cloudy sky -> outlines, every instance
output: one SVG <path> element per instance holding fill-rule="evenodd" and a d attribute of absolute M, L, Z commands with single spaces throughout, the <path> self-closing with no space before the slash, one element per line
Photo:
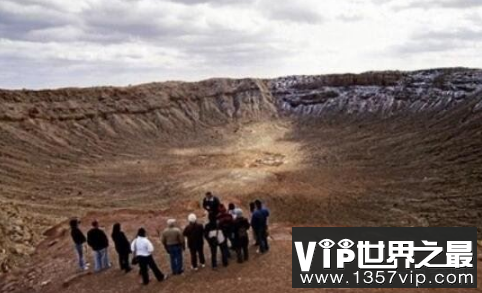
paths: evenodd
<path fill-rule="evenodd" d="M 153 81 L 176 80 L 198 80 L 213 77 L 272 77 L 284 75 L 334 73 L 392 69 L 408 70 L 425 68 L 459 66 L 482 68 L 482 0 L 302 0 L 290 1 L 268 0 L 0 0 L 0 88 L 36 88 L 103 85 L 126 85 Z"/>

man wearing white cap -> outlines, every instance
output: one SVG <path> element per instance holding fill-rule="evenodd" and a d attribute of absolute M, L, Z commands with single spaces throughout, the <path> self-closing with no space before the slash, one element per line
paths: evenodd
<path fill-rule="evenodd" d="M 248 230 L 250 227 L 249 221 L 243 216 L 243 211 L 239 208 L 235 209 L 236 218 L 234 221 L 234 247 L 236 251 L 238 264 L 248 260 L 249 256 L 248 255 L 248 247 L 249 241 L 248 234 Z"/>
<path fill-rule="evenodd" d="M 161 240 L 166 250 L 170 256 L 171 267 L 173 275 L 179 275 L 183 273 L 183 251 L 185 247 L 184 242 L 184 238 L 180 229 L 175 227 L 176 219 L 170 219 L 166 221 L 168 226 L 162 233 Z"/>
<path fill-rule="evenodd" d="M 203 225 L 197 222 L 197 218 L 195 214 L 190 214 L 188 217 L 189 224 L 184 228 L 183 234 L 187 239 L 188 247 L 190 251 L 192 268 L 194 270 L 198 270 L 198 257 L 202 268 L 206 267 L 205 266 L 204 247 L 204 229 Z"/>

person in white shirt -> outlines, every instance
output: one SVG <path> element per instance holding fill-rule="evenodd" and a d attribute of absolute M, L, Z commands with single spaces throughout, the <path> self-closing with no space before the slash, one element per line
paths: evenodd
<path fill-rule="evenodd" d="M 133 261 L 138 263 L 140 267 L 140 273 L 142 277 L 143 284 L 146 285 L 149 283 L 149 278 L 148 267 L 152 270 L 156 278 L 159 282 L 165 280 L 167 277 L 167 275 L 163 274 L 158 267 L 152 255 L 154 248 L 150 240 L 146 236 L 146 232 L 144 228 L 140 228 L 137 234 L 137 238 L 132 241 L 131 245 L 131 249 L 133 252 L 135 260 Z"/>

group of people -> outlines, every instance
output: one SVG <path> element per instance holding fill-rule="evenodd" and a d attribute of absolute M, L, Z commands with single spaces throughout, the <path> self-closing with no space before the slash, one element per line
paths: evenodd
<path fill-rule="evenodd" d="M 237 262 L 241 263 L 249 259 L 249 229 L 251 228 L 253 237 L 259 253 L 265 253 L 269 250 L 268 237 L 268 218 L 270 214 L 259 199 L 250 203 L 250 210 L 251 216 L 249 220 L 244 215 L 243 210 L 230 202 L 228 208 L 215 196 L 211 192 L 207 192 L 202 204 L 207 214 L 207 221 L 205 225 L 199 222 L 195 214 L 188 214 L 188 225 L 181 230 L 176 223 L 176 219 L 169 219 L 166 227 L 160 235 L 161 242 L 169 256 L 172 275 L 179 275 L 183 273 L 183 253 L 187 247 L 190 252 L 192 270 L 205 267 L 206 261 L 204 254 L 204 240 L 208 243 L 211 254 L 211 265 L 213 269 L 217 269 L 218 250 L 220 253 L 223 266 L 228 266 L 229 260 L 232 256 L 233 251 L 236 255 Z M 132 265 L 138 265 L 143 284 L 147 285 L 149 281 L 149 268 L 158 281 L 164 281 L 168 275 L 161 272 L 153 257 L 154 246 L 147 236 L 145 228 L 139 228 L 135 239 L 131 243 L 122 230 L 120 224 L 116 223 L 113 227 L 111 237 L 115 245 L 115 249 L 118 255 L 120 269 L 126 272 L 132 271 Z M 92 222 L 92 227 L 85 237 L 79 226 L 81 222 L 77 219 L 72 219 L 70 223 L 72 239 L 74 243 L 78 258 L 80 270 L 88 270 L 88 264 L 85 260 L 84 255 L 85 242 L 93 250 L 94 262 L 94 271 L 98 272 L 111 267 L 108 253 L 109 239 L 96 220 Z"/>

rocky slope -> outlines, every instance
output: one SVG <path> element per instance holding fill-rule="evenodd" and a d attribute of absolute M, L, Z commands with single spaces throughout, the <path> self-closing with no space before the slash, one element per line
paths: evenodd
<path fill-rule="evenodd" d="M 185 83 L 173 82 L 148 84 L 124 88 L 105 88 L 69 89 L 34 91 L 0 91 L 1 104 L 0 121 L 24 121 L 31 119 L 64 121 L 103 118 L 113 115 L 128 114 L 132 115 L 157 114 L 158 126 L 165 127 L 164 123 L 180 112 L 185 116 L 173 118 L 196 123 L 219 119 L 222 115 L 227 119 L 235 119 L 245 117 L 254 118 L 264 114 L 266 109 L 271 114 L 277 111 L 272 106 L 276 105 L 280 111 L 305 115 L 362 114 L 378 114 L 382 116 L 389 116 L 405 112 L 446 111 L 482 90 L 482 69 L 439 69 L 410 72 L 371 72 L 360 74 L 282 77 L 270 80 L 238 80 L 216 79 L 195 83 Z M 482 107 L 480 102 L 473 105 L 476 111 Z"/>
<path fill-rule="evenodd" d="M 69 88 L 57 90 L 29 91 L 14 91 L 0 90 L 0 199 L 2 206 L 0 213 L 0 266 L 4 272 L 16 266 L 32 253 L 34 244 L 38 243 L 44 231 L 62 219 L 76 213 L 78 201 L 69 206 L 77 198 L 81 205 L 89 205 L 82 197 L 83 190 L 71 185 L 63 172 L 70 168 L 78 168 L 84 162 L 90 162 L 113 155 L 125 146 L 132 153 L 137 154 L 154 142 L 160 140 L 173 144 L 187 140 L 191 134 L 201 129 L 236 121 L 258 120 L 267 115 L 277 116 L 272 96 L 263 82 L 254 80 L 209 80 L 198 83 L 156 83 L 126 88 L 114 88 L 110 87 L 82 89 Z"/>
<path fill-rule="evenodd" d="M 350 74 L 342 75 L 308 76 L 296 76 L 279 78 L 271 81 L 270 86 L 282 109 L 287 112 L 302 115 L 330 115 L 343 113 L 363 115 L 370 114 L 386 117 L 406 112 L 414 113 L 430 111 L 435 112 L 439 111 L 443 112 L 452 108 L 482 90 L 482 70 L 454 69 L 436 69 L 413 72 L 372 72 L 359 75 Z M 474 104 L 474 111 L 482 108 L 482 101 Z"/>
<path fill-rule="evenodd" d="M 34 245 L 40 240 L 34 238 L 35 236 L 32 229 L 24 222 L 32 219 L 26 215 L 25 220 L 19 216 L 19 210 L 10 204 L 2 202 L 2 208 L 0 212 L 0 271 L 4 273 L 8 272 L 13 267 L 18 266 L 18 263 L 12 262 L 21 259 L 22 257 L 31 255 L 34 251 Z"/>
<path fill-rule="evenodd" d="M 131 209 L 142 218 L 143 210 L 180 211 L 194 205 L 205 190 L 212 189 L 242 204 L 256 197 L 266 198 L 274 212 L 274 221 L 287 226 L 296 224 L 337 225 L 478 226 L 480 235 L 482 212 L 482 70 L 462 69 L 439 69 L 413 72 L 373 72 L 357 75 L 292 76 L 268 80 L 244 79 L 214 79 L 196 83 L 166 82 L 119 88 L 110 87 L 32 91 L 0 91 L 0 259 L 2 271 L 7 271 L 28 259 L 35 245 L 45 238 L 50 242 L 58 240 L 48 230 L 72 216 L 82 216 L 91 212 Z"/>
<path fill-rule="evenodd" d="M 93 120 L 97 118 L 106 119 L 114 115 L 136 115 L 140 117 L 149 116 L 158 127 L 168 127 L 176 120 L 184 124 L 175 126 L 181 128 L 187 125 L 219 120 L 223 119 L 236 119 L 248 117 L 254 118 L 267 112 L 274 112 L 273 103 L 270 93 L 263 82 L 255 80 L 218 80 L 214 79 L 196 83 L 184 83 L 176 82 L 158 83 L 122 88 L 105 87 L 101 88 L 45 90 L 41 91 L 0 91 L 1 106 L 0 121 L 7 122 L 20 122 L 29 120 L 58 121 L 72 121 Z"/>

